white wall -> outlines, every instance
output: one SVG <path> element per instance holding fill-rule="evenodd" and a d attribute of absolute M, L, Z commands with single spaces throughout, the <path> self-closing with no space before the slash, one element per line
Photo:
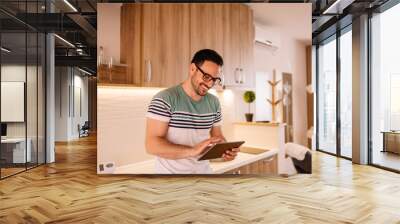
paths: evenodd
<path fill-rule="evenodd" d="M 233 114 L 230 120 L 229 116 L 222 119 L 226 119 L 226 123 L 229 122 L 241 122 L 246 121 L 245 114 L 249 112 L 249 107 L 248 103 L 244 102 L 243 97 L 244 92 L 248 90 L 250 90 L 255 91 L 255 87 L 247 87 L 249 88 L 230 89 L 224 90 L 227 91 L 231 91 L 233 95 L 233 102 L 231 106 L 227 103 L 222 103 L 224 100 L 224 98 L 219 98 L 222 104 L 226 105 L 229 109 L 226 109 L 226 112 L 223 116 L 227 113 L 233 113 Z M 255 106 L 256 106 L 255 102 L 254 102 L 250 104 L 250 112 L 254 114 L 256 111 Z"/>
<path fill-rule="evenodd" d="M 265 31 L 262 38 L 270 41 L 279 48 L 274 52 L 256 44 L 254 50 L 255 68 L 255 72 L 260 74 L 259 81 L 272 78 L 272 70 L 276 69 L 277 79 L 281 79 L 282 72 L 293 74 L 292 80 L 293 86 L 293 116 L 294 142 L 303 145 L 307 145 L 307 118 L 307 103 L 306 99 L 307 95 L 306 90 L 306 49 L 307 45 L 311 45 L 311 33 L 312 28 L 310 23 L 311 17 L 311 3 L 299 4 L 281 3 L 267 4 L 252 3 L 248 4 L 252 9 L 254 14 L 255 25 Z M 267 120 L 271 113 L 266 107 L 258 107 L 256 111 L 265 115 L 256 114 L 256 119 Z M 245 105 L 238 113 L 243 114 L 248 109 Z M 271 92 L 270 88 L 265 82 L 265 92 Z M 283 119 L 279 112 L 277 115 L 278 120 Z M 260 87 L 264 84 L 256 83 Z M 262 99 L 267 104 L 266 99 Z M 277 89 L 281 88 L 280 84 Z"/>
<path fill-rule="evenodd" d="M 25 120 L 24 116 L 25 88 L 25 82 L 8 82 L 2 81 L 1 84 L 1 109 L 2 107 L 1 114 L 1 122 L 24 122 Z"/>
<path fill-rule="evenodd" d="M 82 76 L 81 73 L 75 73 L 74 78 L 74 91 L 75 96 L 73 96 L 73 97 L 75 101 L 75 105 L 73 109 L 71 109 L 76 111 L 72 114 L 71 125 L 72 129 L 71 132 L 72 138 L 77 138 L 79 137 L 79 133 L 77 128 L 79 123 L 80 127 L 81 126 L 83 125 L 85 121 L 88 121 L 88 79 L 86 76 Z M 80 90 L 80 100 L 78 97 L 79 95 L 78 90 Z M 78 105 L 80 104 L 81 109 L 80 107 L 81 113 L 79 110 Z M 79 99 L 81 102 L 79 104 Z"/>
<path fill-rule="evenodd" d="M 36 158 L 37 152 L 39 155 L 39 163 L 44 163 L 44 144 L 45 146 L 44 137 L 45 128 L 44 113 L 44 81 L 43 83 L 44 74 L 42 74 L 42 68 L 28 65 L 28 66 L 17 64 L 1 65 L 1 71 L 2 81 L 23 82 L 26 84 L 26 107 L 18 108 L 20 113 L 26 112 L 26 121 L 20 122 L 7 122 L 7 137 L 13 138 L 14 137 L 18 137 L 18 138 L 27 136 L 31 143 L 30 147 L 32 152 L 32 158 Z M 4 112 L 11 109 L 2 107 L 1 110 Z M 48 162 L 52 162 L 51 157 L 48 157 Z M 51 149 L 47 150 L 48 154 L 52 153 Z M 15 111 L 8 111 L 12 113 L 18 113 Z M 7 96 L 2 95 L 2 98 Z"/>
<path fill-rule="evenodd" d="M 113 3 L 98 3 L 97 6 L 97 49 L 98 55 L 100 52 L 100 46 L 104 47 L 103 48 L 103 56 L 107 63 L 110 57 L 113 57 L 113 63 L 120 63 L 120 24 L 121 4 Z"/>
<path fill-rule="evenodd" d="M 30 74 L 36 74 L 36 67 L 30 66 L 25 67 L 25 65 L 19 65 L 15 64 L 17 65 L 2 65 L 1 68 L 1 81 L 12 81 L 25 82 L 26 84 L 26 71 Z M 24 137 L 25 135 L 26 122 L 8 122 L 7 125 L 7 136 L 10 137 Z M 33 96 L 33 94 L 26 94 L 29 96 Z M 3 111 L 6 108 L 2 108 Z"/>
<path fill-rule="evenodd" d="M 56 67 L 55 74 L 56 72 L 55 89 L 55 141 L 67 141 L 79 138 L 78 128 L 78 124 L 83 125 L 88 119 L 88 84 L 87 79 L 79 70 L 68 67 Z M 74 103 L 78 104 L 80 103 L 75 101 L 78 100 L 75 96 L 77 88 L 80 88 L 81 92 L 82 117 L 74 104 Z M 74 110 L 75 107 L 75 114 Z"/>
<path fill-rule="evenodd" d="M 254 55 L 256 76 L 258 74 L 256 85 L 260 88 L 265 87 L 265 92 L 269 93 L 268 97 L 270 97 L 271 87 L 266 83 L 259 83 L 272 79 L 273 70 L 276 69 L 276 79 L 279 80 L 282 78 L 282 72 L 290 73 L 294 76 L 292 77 L 293 87 L 293 91 L 292 95 L 293 99 L 293 116 L 294 142 L 303 145 L 307 145 L 307 120 L 305 118 L 307 114 L 306 89 L 306 48 L 310 43 L 298 40 L 292 37 L 284 35 L 286 31 L 275 28 L 270 28 L 268 29 L 283 33 L 278 33 L 273 37 L 276 39 L 280 38 L 279 42 L 285 44 L 280 44 L 279 49 L 274 52 L 260 45 L 255 45 Z M 256 95 L 256 101 L 265 103 L 266 107 L 258 106 L 256 117 L 257 120 L 271 120 L 271 107 L 266 100 L 260 94 L 259 99 Z M 243 109 L 238 111 L 238 113 L 243 114 L 249 109 L 244 105 Z M 278 111 L 277 118 L 278 122 L 282 119 L 282 115 Z M 277 89 L 281 89 L 281 84 L 277 85 Z M 277 91 L 278 96 L 280 96 L 281 92 Z M 281 112 L 281 109 L 276 110 Z"/>
<path fill-rule="evenodd" d="M 21 65 L 2 65 L 1 68 L 1 81 L 4 82 L 22 82 L 26 83 L 25 77 L 26 73 L 26 68 L 28 71 L 28 75 L 29 73 L 30 75 L 34 68 L 30 66 L 26 67 Z M 23 123 L 25 122 L 12 122 L 8 124 L 8 132 L 17 134 L 22 136 L 16 136 L 19 137 L 24 136 L 25 131 L 23 130 L 17 130 L 15 129 L 20 129 L 16 127 L 21 127 L 21 129 L 25 129 Z M 1 108 L 2 112 L 3 115 L 5 111 L 9 110 L 6 108 Z M 24 105 L 23 107 L 19 109 L 22 109 L 22 113 L 24 114 Z M 7 97 L 5 96 L 1 96 L 1 98 Z M 2 92 L 3 94 L 3 89 Z M 2 104 L 4 107 L 3 103 Z"/>
<path fill-rule="evenodd" d="M 26 69 L 25 65 L 2 65 L 1 68 L 1 80 L 4 81 L 21 81 L 25 82 L 25 76 L 26 72 L 25 69 Z M 28 69 L 32 69 L 33 68 L 28 66 Z"/>
<path fill-rule="evenodd" d="M 70 82 L 69 69 L 68 67 L 56 67 L 55 70 L 55 141 L 68 141 L 69 123 L 68 125 L 69 109 L 69 102 L 68 87 Z"/>
<path fill-rule="evenodd" d="M 213 88 L 210 92 L 210 93 L 218 97 L 221 105 L 222 121 L 222 130 L 224 135 L 228 141 L 233 141 L 234 135 L 233 131 L 234 125 L 233 127 L 233 122 L 238 121 L 238 113 L 236 112 L 238 107 L 239 101 L 242 101 L 241 95 L 241 91 L 235 90 L 227 89 L 222 92 L 216 92 Z M 243 118 L 244 120 L 244 114 L 242 114 Z"/>
<path fill-rule="evenodd" d="M 270 104 L 268 103 L 266 99 L 271 99 L 271 86 L 267 84 L 268 80 L 272 80 L 272 74 L 264 71 L 265 72 L 256 72 L 255 76 L 256 80 L 256 93 L 255 108 L 256 106 L 255 112 L 256 110 L 255 119 L 257 121 L 271 121 L 272 119 L 272 108 Z M 279 121 L 281 116 L 277 116 L 277 117 Z M 278 88 L 282 85 L 278 84 Z M 277 93 L 281 91 L 276 91 Z M 279 78 L 280 80 L 280 75 Z"/>

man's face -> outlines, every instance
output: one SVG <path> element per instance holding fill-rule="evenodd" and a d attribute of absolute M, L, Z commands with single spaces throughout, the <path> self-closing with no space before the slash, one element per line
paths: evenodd
<path fill-rule="evenodd" d="M 190 66 L 190 77 L 192 86 L 197 95 L 204 96 L 205 96 L 208 90 L 214 85 L 214 81 L 212 79 L 207 81 L 205 80 L 212 78 L 220 78 L 221 70 L 221 66 L 220 66 L 215 63 L 211 61 L 206 61 L 200 66 L 196 66 L 193 62 Z"/>

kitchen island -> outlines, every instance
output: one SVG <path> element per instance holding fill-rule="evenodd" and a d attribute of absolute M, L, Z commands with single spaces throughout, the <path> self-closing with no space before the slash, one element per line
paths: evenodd
<path fill-rule="evenodd" d="M 246 146 L 240 148 L 241 152 L 239 152 L 237 156 L 234 160 L 230 161 L 223 162 L 217 161 L 210 161 L 210 165 L 212 169 L 214 174 L 277 174 L 277 161 L 278 149 L 264 149 L 253 147 Z M 122 166 L 115 168 L 114 174 L 155 174 L 154 164 L 155 164 L 154 159 L 150 159 L 144 161 Z"/>
<path fill-rule="evenodd" d="M 285 158 L 284 146 L 286 141 L 285 140 L 285 131 L 286 123 L 275 123 L 271 122 L 267 123 L 261 122 L 235 122 L 233 126 L 233 140 L 241 140 L 245 141 L 245 146 L 250 145 L 259 148 L 269 148 L 278 149 L 278 173 L 283 174 L 292 173 L 293 169 L 292 165 L 288 164 L 288 158 Z"/>

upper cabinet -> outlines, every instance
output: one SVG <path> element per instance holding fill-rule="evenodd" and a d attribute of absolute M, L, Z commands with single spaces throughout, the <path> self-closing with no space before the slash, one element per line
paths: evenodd
<path fill-rule="evenodd" d="M 240 72 L 239 70 L 241 62 L 240 61 L 241 57 L 240 44 L 241 37 L 240 39 L 241 32 L 239 27 L 240 21 L 239 4 L 225 4 L 224 8 L 222 13 L 224 22 L 223 30 L 225 34 L 223 38 L 223 45 L 224 49 L 223 56 L 224 59 L 223 74 L 224 85 L 240 85 Z"/>
<path fill-rule="evenodd" d="M 141 69 L 142 65 L 141 56 L 141 51 L 142 39 L 140 34 L 142 31 L 142 4 L 124 4 L 121 8 L 120 43 L 120 57 L 121 63 L 127 64 L 127 71 L 126 76 L 127 84 L 142 85 L 142 78 Z"/>
<path fill-rule="evenodd" d="M 224 61 L 223 72 L 224 83 L 228 86 L 254 86 L 253 57 L 253 48 L 254 34 L 253 15 L 251 9 L 243 4 L 231 3 L 207 4 L 203 3 L 185 4 L 135 3 L 137 4 L 123 4 L 121 14 L 121 63 L 127 64 L 127 84 L 132 84 L 140 86 L 148 86 L 167 87 L 175 85 L 186 79 L 188 75 L 190 61 L 195 52 L 201 49 L 208 48 L 213 49 L 223 56 Z"/>
<path fill-rule="evenodd" d="M 224 70 L 224 84 L 228 86 L 241 86 L 252 87 L 254 84 L 255 77 L 254 70 L 254 32 L 253 15 L 252 11 L 248 6 L 241 4 L 225 4 L 223 12 L 222 12 L 225 23 L 223 28 L 224 30 L 224 52 L 223 54 L 225 63 Z"/>
<path fill-rule="evenodd" d="M 199 50 L 207 48 L 212 49 L 219 53 L 219 54 L 223 55 L 224 49 L 223 40 L 224 42 L 224 32 L 223 28 L 225 23 L 222 12 L 225 4 L 219 3 L 210 4 L 204 3 L 194 3 L 190 5 L 190 55 L 192 56 Z"/>
<path fill-rule="evenodd" d="M 253 14 L 252 10 L 250 10 L 248 6 L 243 5 L 239 5 L 239 16 L 240 20 L 239 22 L 239 26 L 241 30 L 245 30 L 247 32 L 240 32 L 239 37 L 240 35 L 240 75 L 241 79 L 239 83 L 243 84 L 247 86 L 251 87 L 255 85 L 255 81 L 254 58 L 254 45 L 255 31 L 253 19 Z"/>
<path fill-rule="evenodd" d="M 143 73 L 142 86 L 157 86 L 166 87 L 175 85 L 181 82 L 187 77 L 189 69 L 189 30 L 189 4 L 149 4 L 147 3 L 142 5 L 142 18 L 143 22 L 142 33 L 142 64 L 141 75 Z"/>
<path fill-rule="evenodd" d="M 142 3 L 132 4 L 122 4 L 121 15 L 121 62 L 127 64 L 127 84 L 131 84 L 139 86 L 147 86 L 162 87 L 171 86 L 183 81 L 186 77 L 188 73 L 189 49 L 189 14 L 189 4 L 162 4 L 152 3 L 140 4 Z"/>
<path fill-rule="evenodd" d="M 198 3 L 190 5 L 190 26 L 191 30 L 190 35 L 191 56 L 200 49 L 209 48 L 214 50 L 221 54 L 224 60 L 223 73 L 224 84 L 228 86 L 243 86 L 250 87 L 254 85 L 253 58 L 254 28 L 252 10 L 247 6 L 243 4 L 223 4 L 225 3 L 215 4 Z"/>

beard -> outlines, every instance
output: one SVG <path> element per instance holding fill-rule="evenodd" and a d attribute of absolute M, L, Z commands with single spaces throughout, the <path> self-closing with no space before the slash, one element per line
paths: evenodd
<path fill-rule="evenodd" d="M 209 89 L 209 88 L 205 83 L 201 82 L 198 84 L 197 85 L 194 78 L 192 78 L 191 81 L 192 86 L 197 95 L 201 96 L 205 96 L 207 93 Z"/>

